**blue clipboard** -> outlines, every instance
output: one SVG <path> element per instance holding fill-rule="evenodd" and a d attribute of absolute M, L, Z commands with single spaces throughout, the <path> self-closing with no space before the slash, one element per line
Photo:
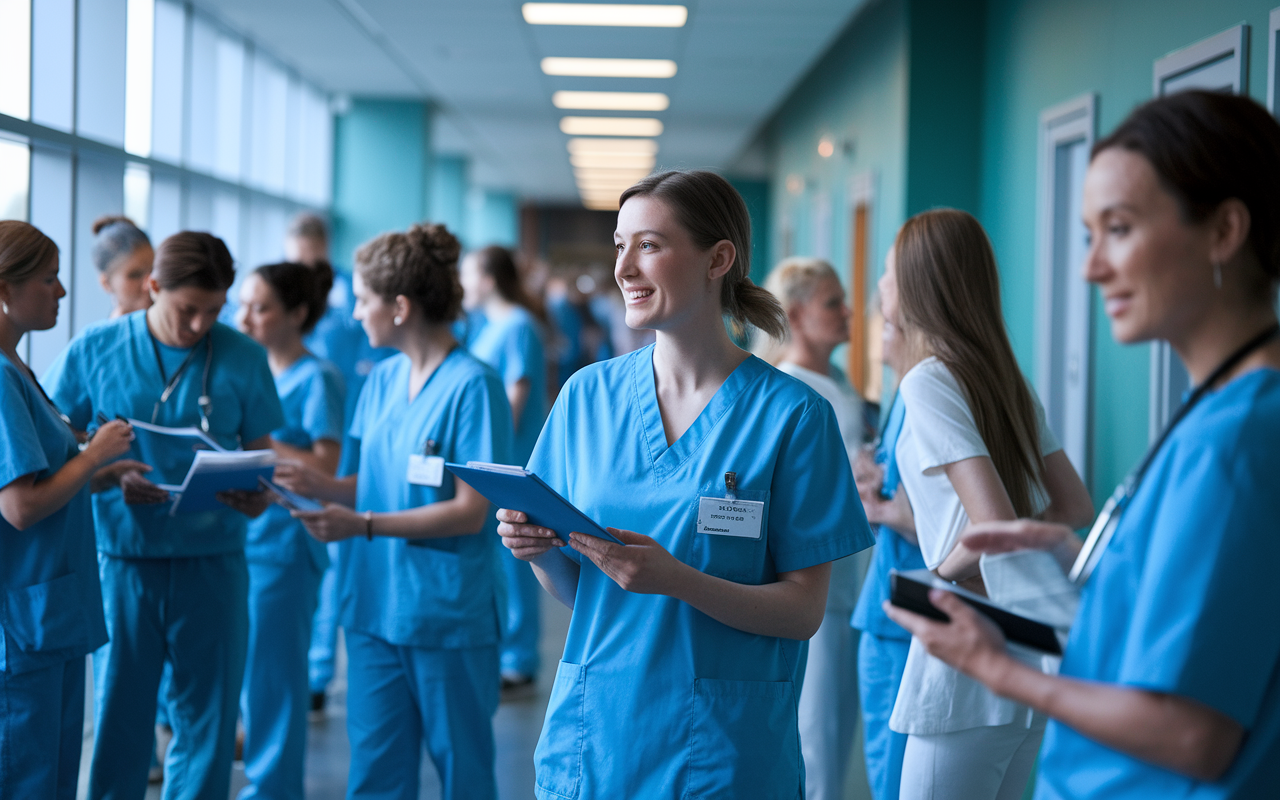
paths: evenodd
<path fill-rule="evenodd" d="M 569 532 L 578 532 L 620 544 L 619 540 L 569 502 L 532 472 L 518 467 L 482 462 L 468 462 L 467 464 L 445 463 L 447 469 L 498 507 L 521 511 L 527 515 L 530 524 L 553 530 L 567 543 Z"/>

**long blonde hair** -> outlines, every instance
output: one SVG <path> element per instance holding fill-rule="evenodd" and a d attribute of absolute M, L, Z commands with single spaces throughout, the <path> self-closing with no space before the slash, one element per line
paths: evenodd
<path fill-rule="evenodd" d="M 946 365 L 965 392 L 979 432 L 1019 518 L 1034 515 L 1034 493 L 1045 471 L 1040 451 L 1037 416 L 1031 392 L 1019 368 L 1003 322 L 998 271 L 991 245 L 979 222 L 968 213 L 950 208 L 920 213 L 907 221 L 894 244 L 901 319 L 906 334 Z"/>
<path fill-rule="evenodd" d="M 780 261 L 769 274 L 763 287 L 776 298 L 784 312 L 784 320 L 794 306 L 807 302 L 820 282 L 829 278 L 838 280 L 838 276 L 831 264 L 825 260 L 807 257 L 793 256 Z M 780 338 L 764 335 L 757 331 L 753 332 L 752 353 L 776 367 L 781 362 L 785 349 L 791 338 L 790 326 L 786 322 Z"/>

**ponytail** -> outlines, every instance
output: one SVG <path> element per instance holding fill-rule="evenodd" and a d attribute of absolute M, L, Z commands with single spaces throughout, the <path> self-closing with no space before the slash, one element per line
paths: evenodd
<path fill-rule="evenodd" d="M 697 246 L 706 251 L 721 241 L 729 241 L 735 248 L 735 261 L 724 278 L 721 293 L 722 313 L 731 318 L 739 335 L 752 326 L 778 341 L 786 335 L 786 314 L 772 294 L 754 284 L 750 279 L 751 227 L 749 212 L 741 196 L 723 177 L 708 171 L 692 171 L 669 171 L 649 176 L 630 187 L 620 196 L 620 206 L 632 197 L 645 196 L 657 198 L 670 206 Z"/>

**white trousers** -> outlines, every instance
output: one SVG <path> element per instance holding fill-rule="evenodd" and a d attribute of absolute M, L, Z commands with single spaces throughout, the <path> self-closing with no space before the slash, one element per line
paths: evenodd
<path fill-rule="evenodd" d="M 842 800 L 845 778 L 853 757 L 852 747 L 859 717 L 859 699 L 857 679 L 857 659 L 859 632 L 849 626 L 850 611 L 828 610 L 818 631 L 809 642 L 808 658 L 798 706 L 798 725 L 805 768 L 806 800 Z"/>
<path fill-rule="evenodd" d="M 989 726 L 936 735 L 909 735 L 902 768 L 900 800 L 1021 800 L 1034 765 L 1047 722 L 1046 716 L 1036 714 L 1030 727 L 1017 723 L 1001 726 Z"/>

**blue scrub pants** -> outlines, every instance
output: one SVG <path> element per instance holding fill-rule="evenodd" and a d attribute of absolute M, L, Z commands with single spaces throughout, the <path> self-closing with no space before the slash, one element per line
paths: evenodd
<path fill-rule="evenodd" d="M 542 589 L 529 563 L 516 558 L 507 547 L 500 547 L 507 590 L 507 613 L 501 645 L 501 670 L 536 677 L 539 666 L 540 615 L 540 601 Z"/>
<path fill-rule="evenodd" d="M 245 732 L 243 755 L 248 785 L 238 795 L 239 800 L 262 797 L 277 800 L 302 800 L 304 792 L 304 772 L 310 691 L 307 656 L 321 573 L 304 551 L 304 559 L 290 564 L 249 561 L 249 638 L 243 690 L 239 701 Z"/>
<path fill-rule="evenodd" d="M 331 565 L 323 573 L 318 594 L 317 604 L 313 619 L 308 657 L 309 686 L 311 694 L 325 692 L 335 673 L 339 604 L 337 576 L 340 549 L 337 542 L 326 545 Z"/>
<path fill-rule="evenodd" d="M 348 663 L 347 726 L 351 755 L 347 797 L 387 800 L 417 800 L 421 753 L 425 745 L 442 783 L 442 800 L 496 800 L 495 753 L 492 719 L 500 700 L 497 646 L 462 649 L 443 649 L 393 645 L 377 637 L 345 629 Z"/>
<path fill-rule="evenodd" d="M 80 656 L 47 667 L 17 674 L 0 671 L 0 796 L 8 798 L 49 798 L 53 800 L 75 800 L 83 738 L 85 691 L 85 658 Z"/>
<path fill-rule="evenodd" d="M 89 783 L 89 797 L 134 800 L 145 795 L 154 731 L 157 692 L 166 658 L 172 667 L 168 710 L 174 734 L 165 762 L 164 799 L 189 798 L 224 800 L 228 797 L 239 699 L 247 645 L 247 571 L 243 552 L 184 558 L 130 559 L 98 554 L 109 642 L 93 655 L 97 727 Z"/>
<path fill-rule="evenodd" d="M 896 800 L 899 796 L 903 759 L 908 736 L 891 730 L 889 724 L 908 656 L 910 641 L 881 637 L 863 631 L 860 639 L 858 655 L 858 678 L 864 721 L 864 750 L 868 780 L 874 800 Z"/>

